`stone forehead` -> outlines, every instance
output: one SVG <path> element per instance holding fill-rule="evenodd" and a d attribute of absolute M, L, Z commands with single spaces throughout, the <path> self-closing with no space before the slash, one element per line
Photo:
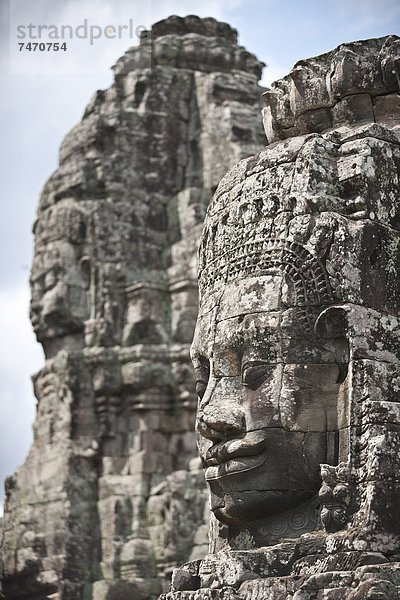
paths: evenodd
<path fill-rule="evenodd" d="M 71 202 L 66 201 L 49 208 L 41 214 L 34 226 L 34 232 L 36 239 L 36 243 L 43 244 L 64 240 L 73 244 L 78 244 L 82 243 L 86 234 L 87 214 L 79 207 L 75 201 Z"/>
<path fill-rule="evenodd" d="M 44 275 L 53 268 L 59 272 L 66 272 L 69 270 L 73 270 L 78 264 L 78 260 L 74 246 L 65 240 L 60 240 L 58 241 L 54 241 L 44 247 L 43 251 L 36 252 L 33 261 L 31 273 L 31 281 L 34 281 Z"/>

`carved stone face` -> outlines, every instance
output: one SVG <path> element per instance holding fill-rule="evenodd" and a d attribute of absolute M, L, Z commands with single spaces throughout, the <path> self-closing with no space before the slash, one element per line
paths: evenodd
<path fill-rule="evenodd" d="M 262 276 L 229 283 L 217 299 L 202 304 L 192 347 L 199 399 L 197 422 L 198 445 L 211 493 L 211 507 L 218 520 L 236 525 L 279 515 L 300 506 L 317 494 L 320 486 L 320 463 L 337 464 L 339 368 L 332 350 L 316 341 L 312 326 L 320 307 L 291 307 L 284 305 L 285 278 L 278 275 Z"/>
<path fill-rule="evenodd" d="M 87 282 L 77 259 L 75 247 L 67 241 L 56 241 L 50 243 L 41 254 L 36 254 L 34 258 L 31 280 L 32 296 L 30 315 L 33 327 L 39 341 L 43 342 L 48 339 L 75 333 L 82 330 L 84 320 L 88 318 L 87 293 Z"/>

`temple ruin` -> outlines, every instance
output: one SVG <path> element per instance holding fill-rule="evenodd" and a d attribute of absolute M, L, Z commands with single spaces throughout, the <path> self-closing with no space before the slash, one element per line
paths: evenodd
<path fill-rule="evenodd" d="M 193 17 L 171 17 L 154 25 L 114 66 L 114 85 L 95 94 L 80 124 L 67 135 L 60 150 L 60 166 L 44 187 L 35 224 L 31 316 L 36 335 L 46 354 L 45 367 L 33 378 L 37 405 L 34 442 L 25 464 L 7 480 L 2 539 L 3 591 L 9 600 L 153 600 L 268 600 L 398 600 L 400 596 L 400 410 L 400 38 L 393 36 L 344 44 L 326 54 L 296 63 L 292 71 L 266 91 L 258 85 L 263 63 L 237 44 L 237 32 L 225 23 Z"/>

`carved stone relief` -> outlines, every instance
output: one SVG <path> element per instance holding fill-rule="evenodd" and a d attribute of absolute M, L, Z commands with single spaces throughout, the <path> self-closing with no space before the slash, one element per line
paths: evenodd
<path fill-rule="evenodd" d="M 400 597 L 400 524 L 398 513 L 400 439 L 398 401 L 400 364 L 399 287 L 400 257 L 398 207 L 400 172 L 399 37 L 389 37 L 345 44 L 330 53 L 298 63 L 291 72 L 265 93 L 264 123 L 269 144 L 263 151 L 237 164 L 220 182 L 207 211 L 199 253 L 200 308 L 192 349 L 199 399 L 196 424 L 199 451 L 210 493 L 211 518 L 209 555 L 203 560 L 188 563 L 175 571 L 171 592 L 161 598 L 187 600 L 196 598 L 329 600 L 396 599 Z"/>

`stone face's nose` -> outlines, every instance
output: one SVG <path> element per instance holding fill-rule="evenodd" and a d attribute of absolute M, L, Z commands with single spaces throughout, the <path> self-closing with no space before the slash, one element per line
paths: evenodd
<path fill-rule="evenodd" d="M 240 401 L 240 391 L 235 389 L 223 390 L 219 389 L 226 386 L 221 381 L 218 387 L 216 387 L 207 404 L 198 412 L 198 430 L 200 434 L 208 439 L 220 441 L 234 437 L 241 433 L 245 432 L 245 422 L 244 411 Z"/>
<path fill-rule="evenodd" d="M 198 430 L 202 436 L 207 438 L 207 439 L 220 441 L 234 437 L 245 431 L 245 424 L 244 415 L 241 410 L 236 408 L 236 409 L 216 411 L 206 410 L 198 417 Z"/>

